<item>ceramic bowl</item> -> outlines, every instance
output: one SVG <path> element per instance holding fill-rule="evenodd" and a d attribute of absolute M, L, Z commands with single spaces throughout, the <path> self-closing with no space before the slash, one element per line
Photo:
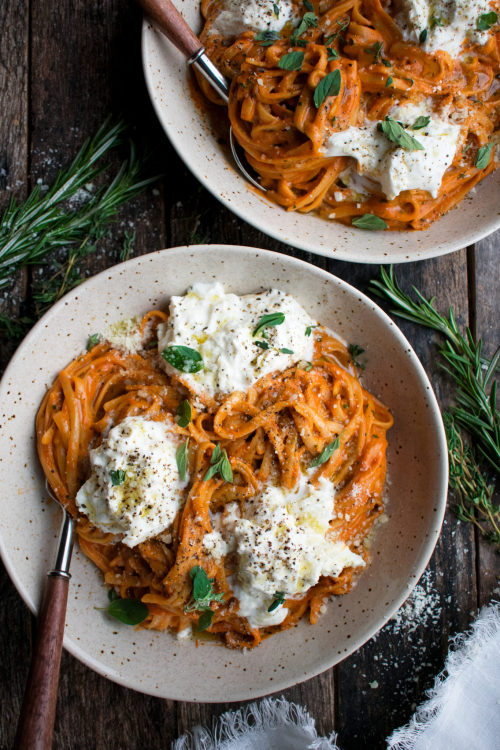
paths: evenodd
<path fill-rule="evenodd" d="M 59 370 L 83 349 L 89 336 L 112 322 L 148 311 L 152 307 L 166 308 L 171 294 L 181 295 L 195 281 L 221 280 L 228 291 L 242 294 L 276 287 L 293 294 L 309 313 L 348 341 L 365 348 L 366 369 L 363 373 L 363 384 L 391 408 L 396 423 L 389 433 L 387 504 L 387 522 L 379 526 L 371 548 L 372 561 L 350 594 L 333 599 L 315 627 L 304 621 L 295 628 L 268 639 L 252 652 L 230 651 L 220 645 L 177 640 L 172 634 L 138 630 L 122 625 L 95 608 L 108 604 L 100 572 L 76 547 L 73 560 L 64 645 L 74 656 L 110 679 L 137 690 L 170 699 L 219 702 L 240 701 L 277 691 L 316 675 L 352 653 L 378 631 L 404 601 L 422 574 L 438 538 L 445 506 L 447 482 L 447 452 L 441 417 L 429 380 L 406 339 L 392 321 L 373 302 L 351 286 L 320 269 L 296 259 L 255 248 L 212 245 L 168 249 L 128 261 L 93 277 L 55 304 L 26 337 L 9 364 L 0 385 L 0 479 L 1 555 L 19 592 L 33 613 L 37 608 L 44 578 L 53 563 L 62 511 L 45 498 L 44 481 L 36 455 L 34 420 L 40 401 Z"/>
<path fill-rule="evenodd" d="M 142 34 L 143 67 L 147 86 L 159 120 L 176 151 L 197 179 L 229 209 L 242 219 L 275 239 L 303 250 L 341 260 L 368 263 L 400 263 L 439 256 L 470 245 L 499 228 L 498 196 L 500 191 L 500 168 L 487 178 L 455 208 L 425 231 L 372 231 L 360 230 L 320 218 L 316 215 L 288 212 L 260 195 L 237 170 L 229 151 L 221 146 L 219 136 L 213 131 L 207 116 L 190 98 L 185 58 L 167 39 L 145 22 Z M 177 0 L 176 5 L 192 29 L 198 34 L 202 26 L 198 0 Z M 221 107 L 221 117 L 226 117 L 226 111 Z"/>

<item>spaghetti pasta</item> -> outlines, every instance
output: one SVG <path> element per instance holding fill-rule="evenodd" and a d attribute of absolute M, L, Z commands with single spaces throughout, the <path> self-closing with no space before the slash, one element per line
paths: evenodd
<path fill-rule="evenodd" d="M 355 579 L 355 568 L 347 567 L 337 576 L 323 576 L 309 590 L 286 600 L 287 616 L 279 625 L 256 628 L 241 613 L 231 582 L 236 562 L 230 553 L 219 559 L 210 554 L 203 540 L 214 531 L 213 520 L 236 506 L 243 515 L 249 502 L 258 502 L 263 486 L 276 485 L 291 491 L 303 470 L 316 462 L 316 469 L 309 470 L 311 485 L 330 483 L 332 507 L 335 498 L 335 511 L 327 536 L 344 543 L 367 560 L 366 538 L 383 509 L 382 497 L 386 471 L 386 433 L 393 421 L 386 407 L 361 386 L 349 350 L 324 328 L 315 329 L 314 360 L 261 376 L 248 390 L 220 396 L 213 408 L 202 408 L 193 393 L 159 366 L 159 355 L 148 343 L 157 339 L 156 326 L 167 318 L 161 311 L 150 311 L 140 323 L 145 345 L 139 354 L 118 350 L 105 341 L 78 357 L 61 371 L 43 399 L 36 418 L 37 447 L 42 467 L 55 495 L 77 519 L 77 531 L 81 550 L 103 573 L 105 583 L 123 598 L 141 599 L 150 612 L 140 628 L 181 631 L 197 622 L 200 613 L 188 606 L 192 596 L 192 569 L 201 567 L 218 594 L 210 604 L 212 614 L 208 630 L 231 648 L 254 647 L 264 638 L 293 625 L 308 611 L 311 624 L 317 621 L 324 598 L 349 592 Z M 189 441 L 187 452 L 190 486 L 167 536 L 161 534 L 130 548 L 114 535 L 100 530 L 80 511 L 74 498 L 89 474 L 89 450 L 102 444 L 111 428 L 130 417 L 169 423 L 180 439 Z M 232 471 L 232 482 L 216 473 L 206 481 L 206 474 L 217 445 L 226 452 Z M 186 427 L 173 423 L 180 402 L 189 399 L 190 418 Z"/>
<path fill-rule="evenodd" d="M 266 191 L 265 195 L 288 211 L 318 212 L 320 216 L 351 224 L 357 217 L 369 214 L 381 218 L 390 230 L 425 229 L 456 204 L 496 167 L 494 148 L 488 151 L 489 158 L 483 163 L 480 149 L 490 145 L 499 127 L 500 101 L 500 33 L 492 30 L 483 46 L 467 41 L 459 59 L 442 50 L 427 53 L 420 44 L 405 40 L 393 17 L 392 4 L 378 0 L 315 0 L 308 5 L 312 19 L 300 35 L 289 21 L 280 33 L 245 31 L 234 38 L 220 35 L 216 23 L 221 5 L 220 0 L 203 0 L 201 6 L 205 24 L 201 38 L 212 60 L 230 80 L 229 117 L 233 132 Z M 395 105 L 424 103 L 430 112 L 446 112 L 453 122 L 460 123 L 460 136 L 450 165 L 446 170 L 435 198 L 427 189 L 404 189 L 392 198 L 384 194 L 378 183 L 361 186 L 344 175 L 356 173 L 356 161 L 350 156 L 328 156 L 325 144 L 333 134 L 374 121 L 382 121 Z M 340 83 L 319 102 L 317 87 L 335 72 Z M 207 82 L 197 77 L 204 94 L 211 102 L 221 103 Z M 297 19 L 306 11 L 301 1 L 292 0 Z M 298 54 L 288 66 L 281 62 L 291 53 Z"/>

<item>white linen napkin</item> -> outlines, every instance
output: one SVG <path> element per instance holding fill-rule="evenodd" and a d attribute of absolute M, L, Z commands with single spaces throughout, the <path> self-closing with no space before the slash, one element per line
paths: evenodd
<path fill-rule="evenodd" d="M 395 731 L 387 741 L 387 750 L 500 750 L 500 604 L 494 603 L 480 613 L 469 634 L 461 635 L 454 639 L 443 672 L 436 678 L 434 686 L 428 693 L 429 699 L 419 707 L 408 725 Z M 283 699 L 266 698 L 236 711 L 226 712 L 217 720 L 212 731 L 198 726 L 172 743 L 172 750 L 340 750 L 336 743 L 336 734 L 332 733 L 328 738 L 317 736 L 314 720 L 304 708 Z"/>

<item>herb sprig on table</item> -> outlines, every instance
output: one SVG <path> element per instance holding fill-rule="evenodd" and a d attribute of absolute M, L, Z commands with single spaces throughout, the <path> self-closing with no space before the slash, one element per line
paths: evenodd
<path fill-rule="evenodd" d="M 93 137 L 86 140 L 71 164 L 60 171 L 52 185 L 47 190 L 38 184 L 23 203 L 12 198 L 0 219 L 0 288 L 4 288 L 18 270 L 29 265 L 51 262 L 55 273 L 47 280 L 34 286 L 35 317 L 44 313 L 47 308 L 83 280 L 79 262 L 96 249 L 96 242 L 105 236 L 120 207 L 140 193 L 158 177 L 141 179 L 140 175 L 144 161 L 138 156 L 134 145 L 130 141 L 128 156 L 114 173 L 104 159 L 112 150 L 126 143 L 126 125 L 122 122 L 113 122 L 108 118 Z M 9 337 L 22 335 L 33 321 L 25 316 L 21 326 L 15 326 L 4 316 L 0 316 L 0 326 Z M 123 253 L 127 256 L 133 244 L 133 235 L 125 232 Z M 64 250 L 64 259 L 58 254 Z"/>
<path fill-rule="evenodd" d="M 396 280 L 391 266 L 388 271 L 381 267 L 381 280 L 371 280 L 371 289 L 377 295 L 391 302 L 394 306 L 391 312 L 400 317 L 439 332 L 445 339 L 439 350 L 442 359 L 440 366 L 451 378 L 455 387 L 454 394 L 456 405 L 443 413 L 447 439 L 450 468 L 450 485 L 457 498 L 456 514 L 462 519 L 473 522 L 487 539 L 500 549 L 500 506 L 493 503 L 494 482 L 488 482 L 487 473 L 500 474 L 500 412 L 497 407 L 497 383 L 494 379 L 500 360 L 500 347 L 490 359 L 482 355 L 482 340 L 475 341 L 470 329 L 466 327 L 465 336 L 459 330 L 451 307 L 447 317 L 439 313 L 434 306 L 434 297 L 428 300 L 413 286 L 416 301 L 403 291 Z M 467 432 L 471 439 L 470 446 L 464 439 L 462 431 Z"/>

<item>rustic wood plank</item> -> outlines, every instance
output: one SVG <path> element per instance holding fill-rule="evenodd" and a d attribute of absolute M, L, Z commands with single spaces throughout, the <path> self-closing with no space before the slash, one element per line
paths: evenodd
<path fill-rule="evenodd" d="M 500 230 L 475 245 L 470 254 L 470 263 L 473 273 L 473 302 L 475 310 L 475 314 L 471 324 L 473 332 L 476 338 L 481 338 L 483 343 L 483 350 L 486 356 L 491 356 L 500 344 L 499 305 L 500 271 L 499 257 L 500 251 Z M 500 574 L 500 557 L 493 547 L 478 532 L 477 537 L 478 571 L 478 605 L 482 606 L 489 603 L 494 595 L 498 595 L 498 581 Z M 500 491 L 497 487 L 496 502 L 498 502 Z"/>
<path fill-rule="evenodd" d="M 31 133 L 31 164 L 33 181 L 50 182 L 59 167 L 71 159 L 84 138 L 92 134 L 110 112 L 125 116 L 132 125 L 139 123 L 150 138 L 163 142 L 142 82 L 140 59 L 140 14 L 133 3 L 103 2 L 91 5 L 82 0 L 69 6 L 46 3 L 34 4 L 32 12 L 33 29 L 31 83 L 32 128 Z M 94 747 L 124 747 L 139 742 L 139 736 L 157 746 L 175 734 L 175 705 L 122 688 L 102 678 L 65 653 L 62 666 L 53 748 Z M 124 230 L 136 231 L 135 253 L 149 252 L 166 244 L 161 186 L 157 185 L 122 212 L 111 235 L 88 260 L 87 272 L 95 273 L 118 261 Z M 19 695 L 13 694 L 8 710 L 10 716 L 18 713 Z M 15 672 L 16 682 L 23 682 L 27 671 L 18 664 Z M 157 148 L 153 154 L 160 163 L 164 156 Z M 19 601 L 16 613 L 26 612 Z M 95 709 L 106 705 L 106 711 Z M 12 685 L 12 679 L 3 683 Z"/>
<path fill-rule="evenodd" d="M 21 201 L 28 191 L 28 44 L 29 36 L 28 13 L 28 0 L 4 0 L 0 5 L 0 116 L 0 209 L 4 208 L 13 195 Z M 4 719 L 0 723 L 0 748 L 12 748 L 30 656 L 32 623 L 30 614 L 20 599 L 4 568 L 0 562 L 0 594 L 2 602 L 0 613 L 0 631 L 3 635 L 0 663 L 0 693 Z M 14 318 L 24 313 L 27 273 L 20 272 L 11 287 L 0 292 L 0 313 Z M 8 340 L 0 340 L 0 364 L 2 370 L 15 349 L 16 343 Z"/>
<path fill-rule="evenodd" d="M 449 635 L 461 631 L 469 622 L 476 603 L 474 534 L 471 528 L 458 522 L 454 515 L 448 510 L 441 536 L 430 564 L 420 583 L 416 593 L 403 608 L 400 614 L 358 652 L 340 664 L 336 670 L 339 687 L 336 725 L 343 748 L 353 750 L 367 746 L 384 747 L 384 738 L 395 728 L 408 720 L 416 704 L 422 701 L 435 676 L 442 668 L 447 651 Z M 468 308 L 466 252 L 462 251 L 455 254 L 416 264 L 405 264 L 396 268 L 397 276 L 406 290 L 412 282 L 427 296 L 436 295 L 440 308 L 444 310 L 452 303 L 461 323 L 467 322 Z M 397 319 L 399 325 L 415 349 L 432 381 L 441 407 L 449 403 L 449 384 L 437 368 L 435 343 L 437 337 L 426 330 Z M 363 288 L 363 280 L 375 276 L 375 269 L 356 268 L 352 277 L 358 287 Z"/>

